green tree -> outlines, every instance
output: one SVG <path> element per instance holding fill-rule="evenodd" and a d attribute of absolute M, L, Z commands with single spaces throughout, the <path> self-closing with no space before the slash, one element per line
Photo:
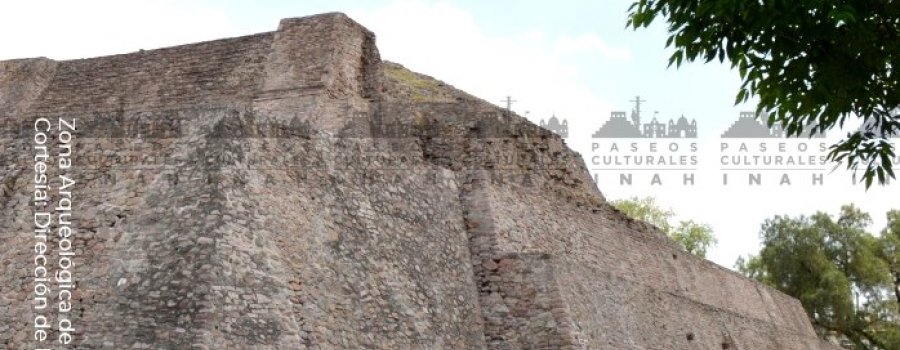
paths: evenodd
<path fill-rule="evenodd" d="M 654 198 L 650 197 L 642 198 L 632 197 L 634 198 L 612 201 L 613 205 L 631 218 L 644 221 L 658 227 L 690 253 L 700 257 L 705 258 L 709 248 L 717 243 L 710 226 L 698 223 L 692 220 L 680 221 L 676 224 L 672 223 L 675 213 L 671 210 L 662 208 L 657 205 Z"/>
<path fill-rule="evenodd" d="M 882 231 L 881 236 L 880 257 L 888 264 L 893 280 L 893 290 L 895 298 L 897 302 L 898 312 L 900 312 L 900 210 L 892 210 L 887 213 L 887 227 Z"/>
<path fill-rule="evenodd" d="M 865 130 L 850 133 L 831 148 L 828 159 L 845 163 L 854 172 L 862 167 L 866 186 L 870 186 L 876 177 L 880 184 L 895 176 L 891 166 L 896 153 L 886 138 L 900 134 L 900 74 L 896 71 L 900 64 L 900 5 L 895 1 L 843 0 L 793 1 L 775 0 L 637 0 L 629 8 L 628 25 L 635 29 L 649 26 L 659 16 L 667 22 L 669 35 L 665 47 L 674 46 L 674 52 L 669 59 L 669 66 L 702 59 L 707 62 L 717 59 L 721 62 L 727 58 L 733 67 L 737 69 L 744 83 L 737 93 L 735 103 L 746 102 L 752 95 L 759 96 L 758 112 L 767 112 L 769 125 L 780 124 L 790 136 L 797 136 L 807 130 L 816 134 L 843 125 L 848 118 L 854 115 L 864 120 Z"/>
<path fill-rule="evenodd" d="M 821 337 L 849 341 L 857 349 L 900 349 L 900 315 L 897 311 L 897 301 L 892 292 L 894 281 L 891 270 L 891 262 L 885 259 L 888 236 L 875 236 L 865 230 L 872 222 L 870 216 L 851 205 L 842 207 L 837 219 L 822 211 L 811 216 L 788 217 L 777 216 L 764 222 L 761 229 L 762 248 L 758 255 L 738 260 L 736 267 L 744 274 L 776 288 L 800 300 Z"/>

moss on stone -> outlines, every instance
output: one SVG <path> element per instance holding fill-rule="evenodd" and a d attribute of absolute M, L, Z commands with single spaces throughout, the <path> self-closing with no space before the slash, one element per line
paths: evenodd
<path fill-rule="evenodd" d="M 393 84 L 395 89 L 402 92 L 414 102 L 429 102 L 454 101 L 454 89 L 439 80 L 409 70 L 401 65 L 392 63 L 388 63 L 384 65 L 384 74 Z"/>

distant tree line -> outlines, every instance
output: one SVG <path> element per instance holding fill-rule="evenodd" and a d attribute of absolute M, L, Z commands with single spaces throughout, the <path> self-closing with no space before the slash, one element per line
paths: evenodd
<path fill-rule="evenodd" d="M 867 230 L 872 223 L 871 216 L 852 205 L 844 205 L 837 217 L 821 212 L 808 216 L 776 216 L 763 222 L 760 233 L 762 247 L 758 255 L 738 259 L 735 267 L 745 275 L 780 290 L 793 297 L 799 299 L 820 336 L 850 349 L 864 350 L 889 350 L 900 349 L 900 209 L 887 212 L 887 224 L 878 235 Z"/>

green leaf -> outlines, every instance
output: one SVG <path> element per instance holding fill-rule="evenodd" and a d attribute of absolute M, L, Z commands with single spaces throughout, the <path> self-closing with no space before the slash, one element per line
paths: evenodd
<path fill-rule="evenodd" d="M 900 8 L 884 1 L 850 0 L 842 1 L 724 0 L 689 1 L 683 0 L 639 0 L 633 2 L 628 14 L 634 25 L 646 27 L 656 18 L 666 21 L 668 32 L 666 47 L 673 47 L 674 53 L 668 58 L 668 66 L 680 67 L 685 61 L 694 62 L 699 56 L 708 62 L 718 57 L 721 64 L 727 58 L 739 73 L 742 82 L 734 103 L 748 100 L 751 95 L 759 98 L 759 110 L 777 110 L 777 117 L 769 122 L 779 122 L 790 135 L 795 136 L 808 129 L 821 133 L 840 127 L 849 115 L 859 116 L 865 122 L 879 122 L 881 133 L 900 127 L 900 123 L 885 111 L 895 110 L 900 103 L 900 74 L 896 74 L 900 52 Z M 894 145 L 884 145 L 874 149 L 854 140 L 841 140 L 844 146 L 832 151 L 829 158 L 835 161 L 844 161 L 850 171 L 871 172 L 867 179 L 877 178 L 883 184 L 876 169 L 882 169 L 885 180 L 892 173 L 893 162 L 882 161 L 869 165 L 870 161 L 893 150 Z M 865 134 L 868 140 L 875 134 Z"/>

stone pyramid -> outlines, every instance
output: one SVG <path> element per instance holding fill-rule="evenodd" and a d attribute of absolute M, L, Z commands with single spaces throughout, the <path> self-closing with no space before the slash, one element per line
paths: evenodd
<path fill-rule="evenodd" d="M 506 111 L 436 80 L 380 60 L 373 34 L 341 13 L 284 19 L 275 32 L 105 57 L 63 61 L 42 58 L 0 61 L 0 302 L 0 349 L 719 349 L 798 350 L 831 349 L 818 340 L 800 304 L 790 297 L 680 250 L 654 227 L 630 220 L 607 203 L 592 181 L 581 159 L 558 136 Z M 48 144 L 59 145 L 60 119 L 73 121 L 71 168 L 58 167 L 59 149 L 50 147 L 48 207 L 35 203 L 36 124 L 42 117 L 52 124 Z M 54 222 L 43 236 L 35 232 L 34 213 L 56 206 L 62 199 L 60 174 L 71 178 L 72 224 Z M 64 269 L 58 266 L 63 251 L 72 251 L 74 288 L 37 278 Z M 35 341 L 35 319 L 45 314 L 51 327 L 44 342 Z M 50 288 L 50 306 L 39 310 L 37 284 Z M 56 343 L 63 332 L 74 337 L 68 348 Z M 46 260 L 35 260 L 41 240 L 47 245 Z M 58 328 L 61 319 L 71 320 L 73 331 Z M 65 313 L 56 306 L 60 300 L 72 305 Z M 68 238 L 58 232 L 68 224 L 73 230 Z"/>

